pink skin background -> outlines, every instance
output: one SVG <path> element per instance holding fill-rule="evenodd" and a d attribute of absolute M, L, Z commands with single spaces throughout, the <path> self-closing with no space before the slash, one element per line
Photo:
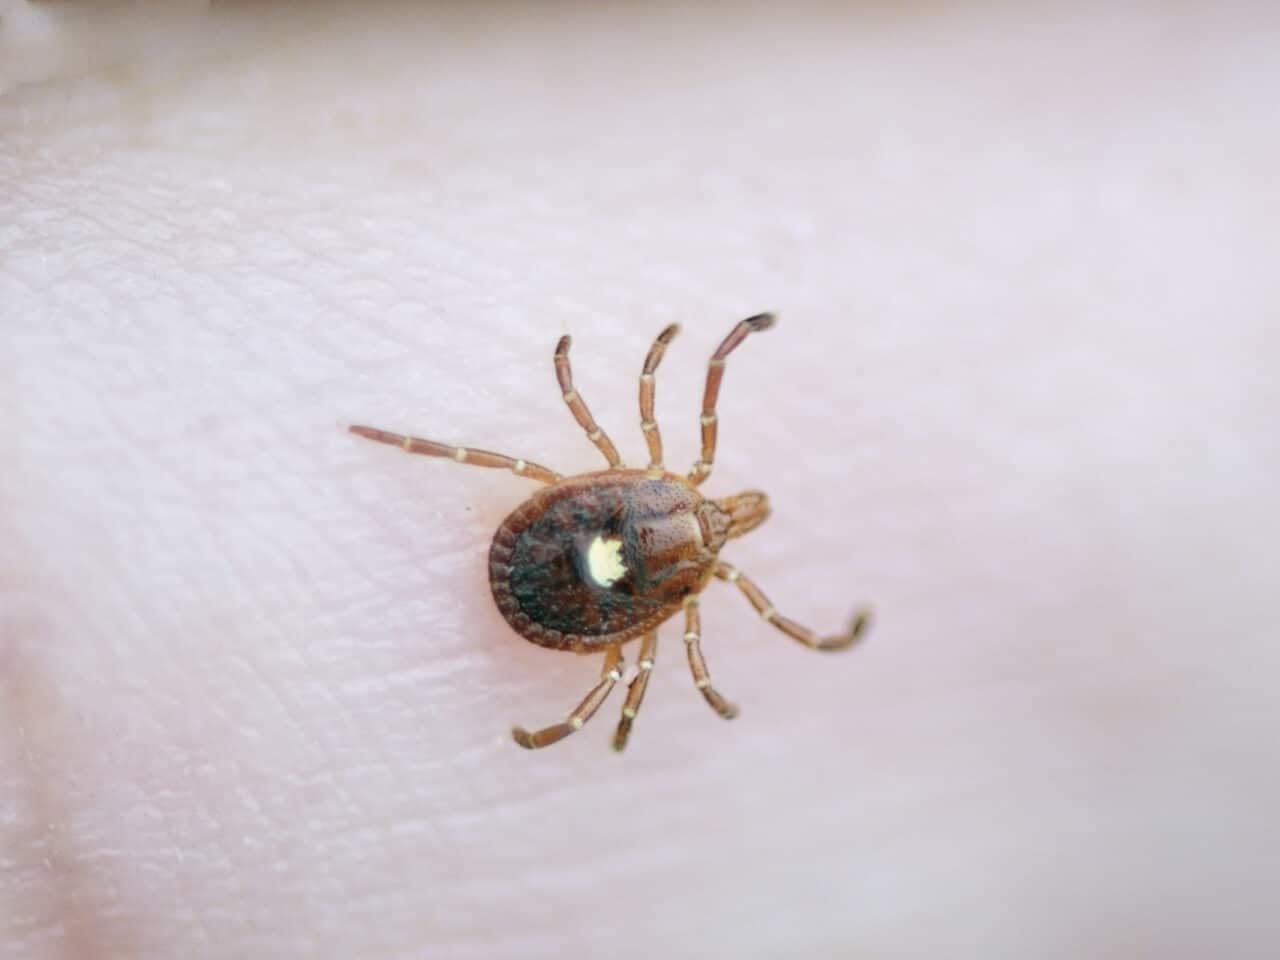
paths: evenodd
<path fill-rule="evenodd" d="M 670 5 L 34 5 L 0 7 L 0 432 L 0 953 L 6 958 L 1274 957 L 1280 951 L 1276 600 L 1280 497 L 1278 286 L 1280 17 L 1274 4 Z M 670 321 L 684 325 L 658 376 L 658 411 L 674 466 L 693 462 L 705 359 L 737 319 L 770 308 L 781 321 L 733 354 L 722 391 L 720 458 L 705 491 L 768 490 L 774 517 L 726 551 L 788 615 L 830 633 L 867 601 L 878 619 L 861 649 L 819 656 L 772 630 L 724 583 L 704 594 L 704 646 L 716 685 L 743 709 L 732 724 L 715 717 L 692 686 L 676 623 L 664 630 L 653 682 L 626 755 L 608 750 L 620 694 L 577 736 L 537 754 L 513 746 L 508 728 L 559 721 L 595 680 L 600 660 L 544 651 L 512 635 L 490 600 L 485 560 L 492 530 L 535 486 L 513 475 L 403 454 L 347 435 L 353 421 L 493 449 L 576 473 L 602 464 L 560 401 L 550 362 L 556 338 L 572 332 L 578 387 L 631 464 L 644 462 L 635 379 L 652 337 Z"/>

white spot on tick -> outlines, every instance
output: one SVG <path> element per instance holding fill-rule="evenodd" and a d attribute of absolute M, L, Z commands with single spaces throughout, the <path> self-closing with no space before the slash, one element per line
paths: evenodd
<path fill-rule="evenodd" d="M 627 569 L 621 555 L 622 543 L 620 539 L 597 536 L 590 545 L 587 552 L 587 568 L 592 579 L 601 586 L 608 587 L 627 574 Z"/>

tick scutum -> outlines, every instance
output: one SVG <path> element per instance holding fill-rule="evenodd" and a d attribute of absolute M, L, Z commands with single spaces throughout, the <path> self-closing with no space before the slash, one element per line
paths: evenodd
<path fill-rule="evenodd" d="M 494 538 L 490 554 L 490 577 L 496 604 L 511 625 L 524 637 L 543 646 L 587 652 L 637 636 L 669 617 L 686 594 L 699 588 L 711 574 L 716 553 L 706 545 L 699 513 L 714 508 L 682 476 L 625 470 L 573 477 L 540 491 L 505 520 Z"/>

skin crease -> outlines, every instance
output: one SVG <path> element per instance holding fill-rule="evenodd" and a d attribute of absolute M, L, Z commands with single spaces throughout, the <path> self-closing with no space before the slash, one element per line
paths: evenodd
<path fill-rule="evenodd" d="M 1278 504 L 1275 281 L 1277 18 L 1270 4 L 1188 9 L 1063 5 L 741 7 L 465 7 L 331 9 L 217 5 L 165 34 L 144 20 L 59 21 L 70 5 L 23 8 L 55 19 L 37 47 L 28 20 L 0 23 L 8 89 L 0 98 L 0 440 L 0 943 L 5 957 L 1133 957 L 1274 956 L 1280 940 L 1273 881 L 1280 782 L 1274 714 Z M 535 754 L 511 744 L 509 726 L 558 723 L 597 679 L 601 660 L 542 650 L 513 636 L 489 598 L 485 559 L 494 527 L 535 485 L 506 473 L 405 454 L 346 434 L 351 422 L 496 450 L 570 473 L 602 466 L 561 401 L 551 366 L 556 338 L 572 332 L 575 383 L 629 464 L 645 463 L 635 385 L 649 343 L 667 322 L 683 324 L 658 373 L 657 410 L 671 465 L 693 463 L 704 361 L 736 320 L 764 309 L 781 317 L 731 356 L 721 394 L 720 451 L 708 494 L 765 489 L 774 515 L 724 551 L 785 614 L 830 634 L 866 601 L 878 617 L 863 647 L 829 656 L 805 650 L 760 621 L 732 586 L 714 581 L 702 597 L 703 645 L 716 686 L 743 709 L 730 724 L 713 715 L 690 681 L 677 622 L 663 630 L 653 681 L 624 756 L 608 749 L 622 691 L 578 734 Z M 59 31 L 96 51 L 88 76 L 57 55 Z"/>

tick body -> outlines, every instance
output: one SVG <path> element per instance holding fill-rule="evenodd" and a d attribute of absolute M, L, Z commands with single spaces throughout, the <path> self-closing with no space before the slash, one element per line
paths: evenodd
<path fill-rule="evenodd" d="M 701 418 L 702 456 L 686 476 L 668 472 L 663 464 L 661 435 L 653 415 L 655 371 L 678 327 L 669 325 L 652 344 L 640 377 L 641 426 L 651 455 L 647 469 L 628 469 L 574 388 L 568 358 L 570 338 L 562 337 L 553 356 L 558 382 L 571 413 L 608 462 L 607 470 L 565 477 L 535 463 L 482 450 L 452 446 L 363 426 L 350 427 L 352 433 L 415 453 L 451 458 L 461 463 L 505 469 L 546 484 L 507 516 L 493 537 L 489 556 L 490 583 L 495 603 L 511 627 L 524 638 L 546 648 L 605 656 L 600 680 L 564 721 L 533 732 L 514 727 L 513 739 L 525 748 L 547 747 L 583 727 L 623 676 L 623 645 L 640 638 L 637 672 L 631 681 L 612 745 L 622 751 L 644 696 L 656 654 L 658 626 L 679 613 L 684 613 L 686 654 L 695 684 L 713 709 L 727 719 L 738 710 L 713 687 L 701 649 L 699 595 L 713 577 L 735 584 L 766 622 L 812 650 L 836 650 L 850 647 L 865 631 L 870 615 L 859 611 L 847 633 L 824 638 L 778 613 L 762 591 L 740 571 L 719 559 L 726 541 L 751 531 L 769 516 L 767 497 L 756 490 L 715 500 L 704 497 L 698 487 L 712 472 L 717 436 L 717 398 L 727 356 L 751 333 L 772 327 L 774 316 L 765 313 L 740 322 L 723 341 L 709 363 Z"/>
<path fill-rule="evenodd" d="M 705 498 L 683 477 L 656 471 L 618 469 L 576 476 L 558 482 L 525 501 L 498 529 L 490 549 L 490 581 L 497 606 L 517 633 L 542 646 L 584 653 L 601 651 L 651 631 L 680 609 L 685 597 L 699 592 L 713 575 L 718 551 L 730 526 L 730 515 L 721 507 Z"/>

